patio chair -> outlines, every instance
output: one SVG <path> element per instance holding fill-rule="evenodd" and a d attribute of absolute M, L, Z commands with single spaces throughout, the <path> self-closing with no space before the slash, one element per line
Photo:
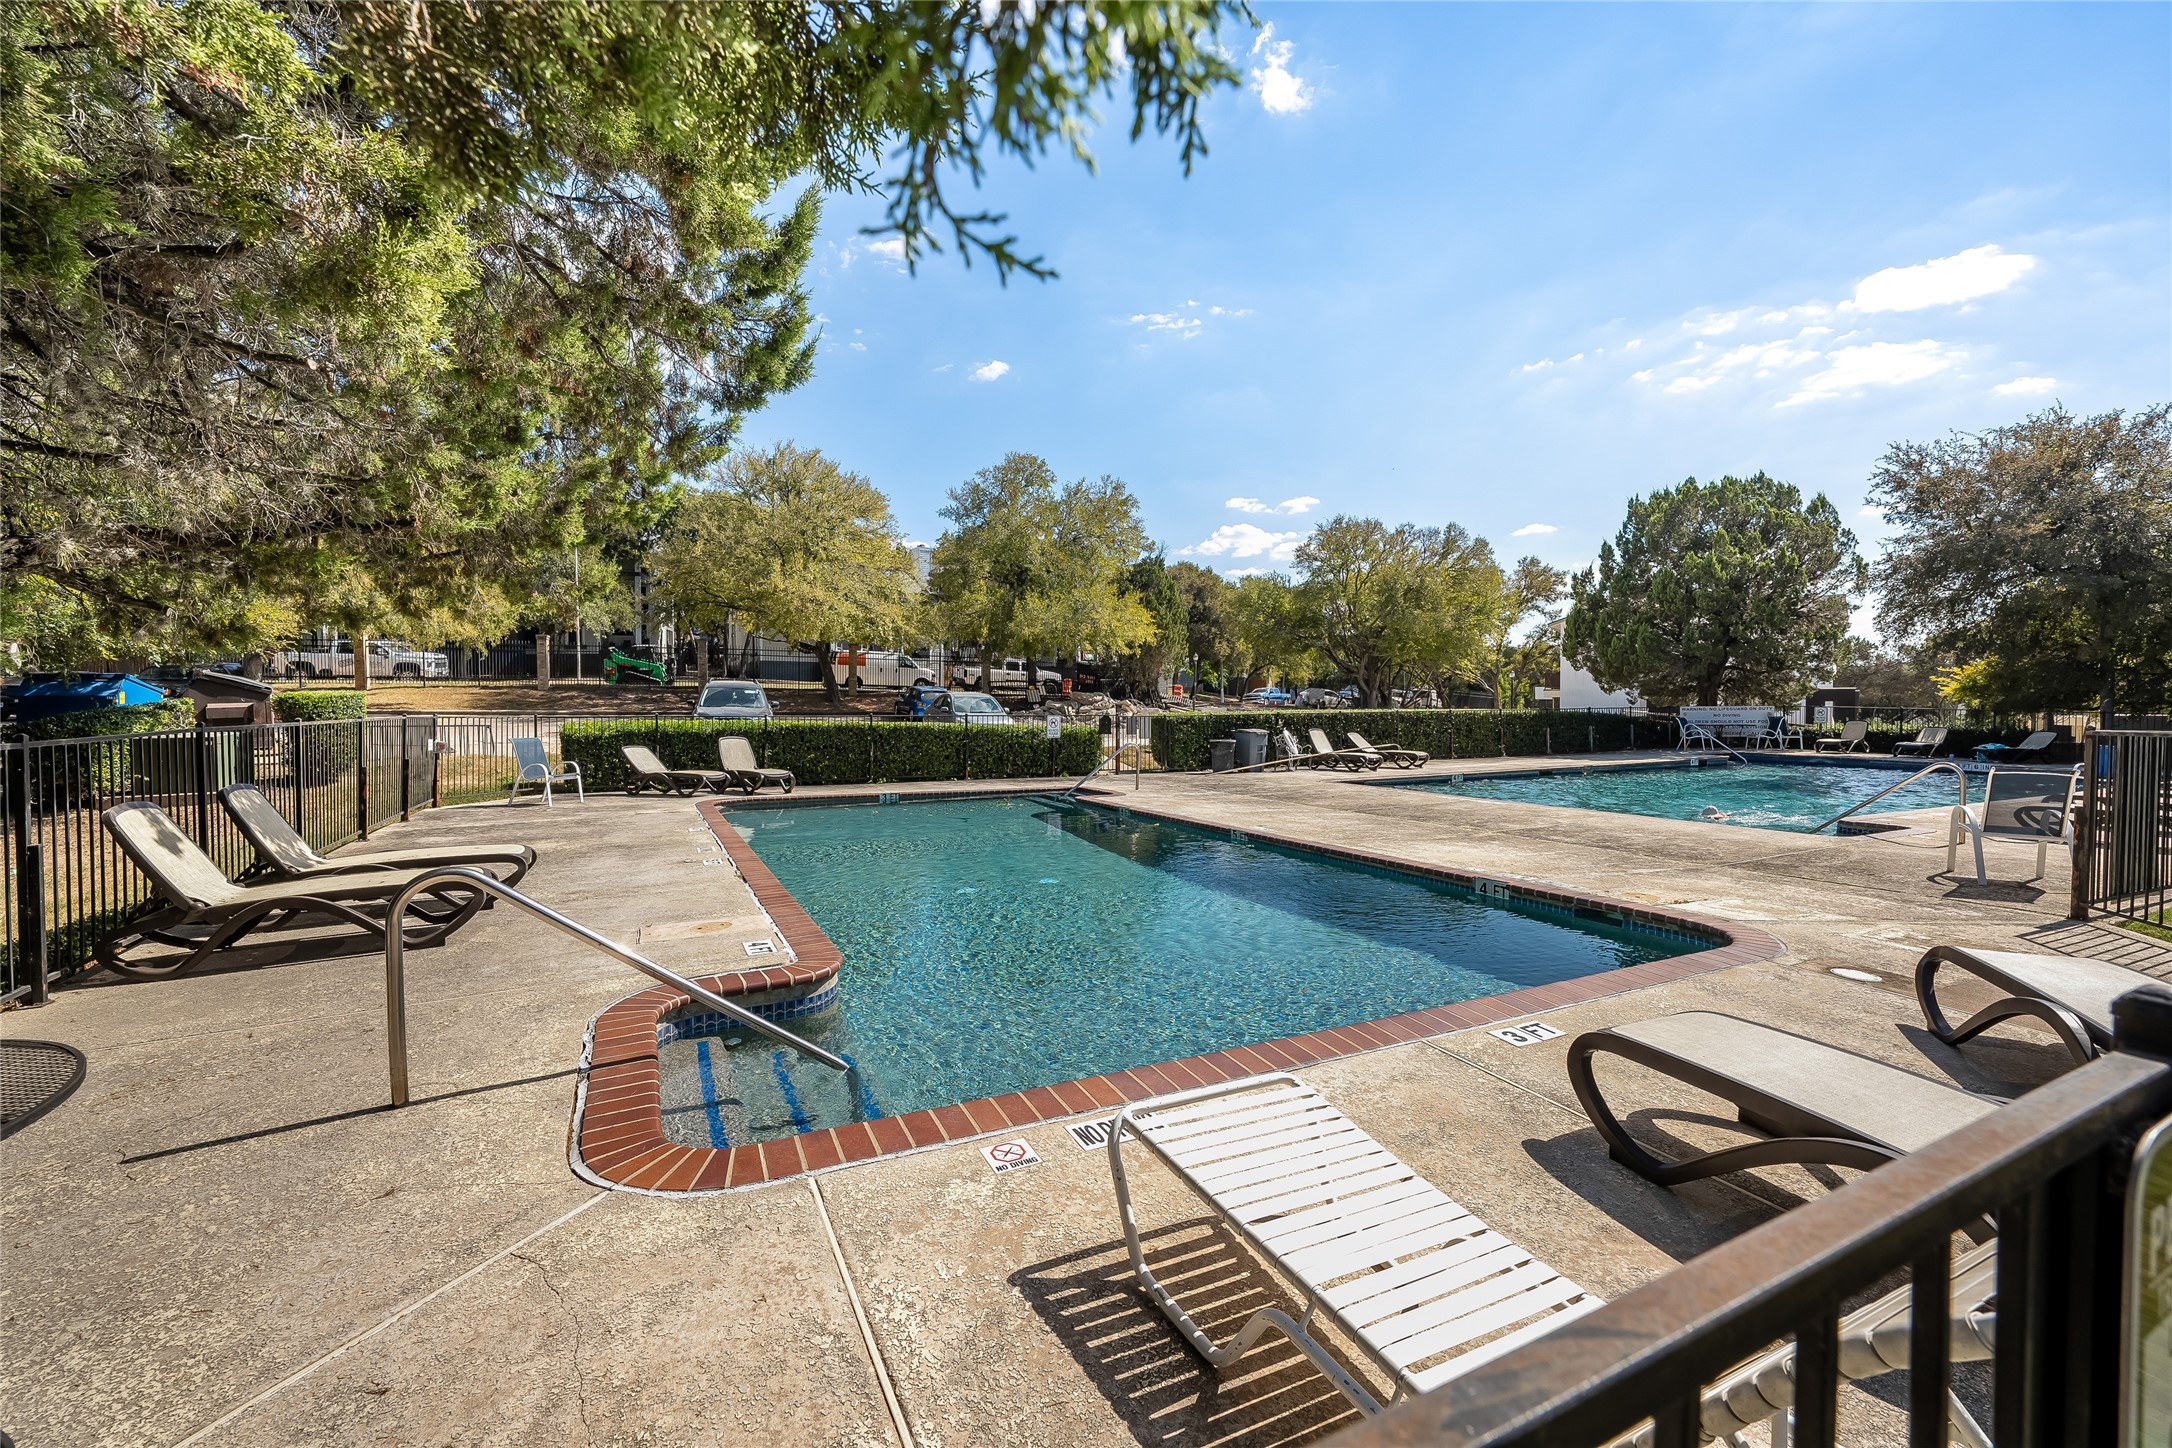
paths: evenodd
<path fill-rule="evenodd" d="M 732 776 L 724 770 L 675 769 L 667 768 L 647 746 L 621 745 L 621 752 L 631 772 L 626 788 L 628 794 L 637 795 L 650 787 L 661 793 L 687 794 L 704 788 L 720 794 L 732 784 Z"/>
<path fill-rule="evenodd" d="M 1313 751 L 1321 767 L 1378 770 L 1384 761 L 1381 755 L 1370 750 L 1350 749 L 1336 750 L 1322 729 L 1312 727 L 1307 732 Z"/>
<path fill-rule="evenodd" d="M 1894 747 L 1895 756 L 1907 756 L 1912 755 L 1928 757 L 1945 743 L 1949 730 L 1947 726 L 1927 726 L 1922 728 L 1914 739 L 1897 742 Z"/>
<path fill-rule="evenodd" d="M 1946 1044 L 1958 1046 L 2005 1019 L 2032 1018 L 2049 1027 L 2079 1065 L 2112 1048 L 2112 1003 L 2121 995 L 2152 982 L 2151 978 L 2117 964 L 2088 958 L 1936 946 L 1918 961 L 1915 990 L 1927 1024 Z M 1948 967 L 1978 977 L 2004 995 L 1956 1027 L 1949 1024 L 1936 997 L 1936 979 L 1940 970 Z"/>
<path fill-rule="evenodd" d="M 2072 771 L 2018 771 L 1993 768 L 1987 775 L 1983 802 L 1950 808 L 1946 874 L 1953 874 L 1958 848 L 1965 833 L 1973 845 L 1976 882 L 1988 883 L 1983 846 L 1987 838 L 2036 844 L 2036 869 L 2030 880 L 2043 877 L 2049 844 L 2070 839 L 2071 803 L 2077 777 Z"/>
<path fill-rule="evenodd" d="M 1377 1413 L 1383 1405 L 1308 1330 L 1316 1315 L 1329 1319 L 1394 1383 L 1394 1399 L 1431 1390 L 1597 1307 L 1600 1301 L 1438 1191 L 1294 1075 L 1276 1072 L 1128 1105 L 1115 1117 L 1107 1147 L 1124 1236 L 1139 1285 L 1201 1356 L 1218 1369 L 1238 1361 L 1270 1328 L 1287 1337 L 1361 1412 Z M 1127 1136 L 1144 1144 L 1306 1300 L 1300 1317 L 1271 1306 L 1258 1309 L 1227 1343 L 1217 1346 L 1146 1263 L 1121 1148 Z"/>
<path fill-rule="evenodd" d="M 541 740 L 532 736 L 515 738 L 511 741 L 517 764 L 517 773 L 508 797 L 508 805 L 513 803 L 522 787 L 529 785 L 540 785 L 546 808 L 552 805 L 553 786 L 570 782 L 576 789 L 578 798 L 585 804 L 585 791 L 578 762 L 570 760 L 558 765 L 552 764 Z"/>
<path fill-rule="evenodd" d="M 1821 736 L 1815 742 L 1814 753 L 1868 751 L 1867 733 L 1868 721 L 1858 720 L 1844 724 L 1841 734 L 1834 736 Z"/>
<path fill-rule="evenodd" d="M 1614 1159 L 1663 1187 L 1736 1171 L 1785 1164 L 1819 1164 L 1869 1170 L 1913 1151 L 1994 1111 L 2004 1103 L 1808 1038 L 1724 1014 L 1690 1011 L 1586 1033 L 1571 1043 L 1567 1066 L 1572 1088 Z M 1612 1054 L 1731 1103 L 1744 1125 L 1767 1134 L 1762 1139 L 1667 1162 L 1631 1138 L 1597 1087 L 1593 1062 L 1599 1054 Z"/>
<path fill-rule="evenodd" d="M 1973 756 L 1978 762 L 2005 763 L 2017 763 L 2040 758 L 2061 737 L 2057 731 L 2043 730 L 2031 733 L 2020 745 L 1984 744 L 1976 747 Z"/>
<path fill-rule="evenodd" d="M 1280 752 L 1280 758 L 1277 762 L 1284 768 L 1293 769 L 1299 767 L 1320 767 L 1320 761 L 1308 758 L 1291 730 L 1283 727 L 1276 735 L 1275 743 Z"/>
<path fill-rule="evenodd" d="M 723 734 L 718 737 L 719 756 L 725 772 L 731 776 L 730 783 L 742 788 L 750 797 L 766 784 L 779 784 L 784 794 L 791 794 L 797 780 L 792 771 L 778 768 L 764 768 L 758 764 L 749 741 L 745 736 L 737 734 Z"/>
<path fill-rule="evenodd" d="M 1346 737 L 1352 747 L 1358 750 L 1381 756 L 1399 768 L 1417 768 L 1429 761 L 1430 755 L 1424 751 L 1404 748 L 1396 745 L 1378 746 L 1372 744 L 1355 730 L 1345 730 Z"/>
<path fill-rule="evenodd" d="M 155 980 L 191 970 L 258 931 L 301 924 L 316 916 L 346 922 L 380 945 L 388 928 L 382 908 L 426 870 L 385 870 L 255 885 L 235 885 L 164 811 L 149 802 L 133 801 L 109 807 L 100 817 L 118 846 L 152 884 L 163 905 L 93 947 L 100 963 L 126 977 Z M 417 905 L 424 924 L 403 934 L 406 945 L 418 948 L 439 943 L 468 920 L 487 900 L 483 892 L 450 881 L 426 892 Z M 128 960 L 125 953 L 144 940 L 175 947 L 178 953 L 142 960 Z"/>
<path fill-rule="evenodd" d="M 389 851 L 370 851 L 327 857 L 316 852 L 254 784 L 232 784 L 220 789 L 218 799 L 267 871 L 285 882 L 374 870 L 402 870 L 462 866 L 490 869 L 507 885 L 514 885 L 535 865 L 536 851 L 524 844 L 471 848 L 438 846 Z"/>

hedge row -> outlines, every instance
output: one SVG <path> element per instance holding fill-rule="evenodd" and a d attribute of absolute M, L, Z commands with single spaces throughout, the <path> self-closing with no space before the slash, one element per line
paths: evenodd
<path fill-rule="evenodd" d="M 800 784 L 863 784 L 912 781 L 1063 776 L 1086 774 L 1101 758 L 1100 735 L 1090 726 L 1066 725 L 1059 741 L 1051 742 L 1040 728 L 883 721 L 811 721 L 598 720 L 565 723 L 560 734 L 563 757 L 579 764 L 588 786 L 601 789 L 623 787 L 630 777 L 620 747 L 628 744 L 649 746 L 669 768 L 719 768 L 717 736 L 736 733 L 749 738 L 759 765 L 792 770 Z"/>
<path fill-rule="evenodd" d="M 2033 731 L 2025 728 L 1973 729 L 1955 726 L 1949 728 L 1945 742 L 1934 751 L 1932 757 L 1969 759 L 1977 746 L 1991 743 L 2018 745 Z M 1865 739 L 1870 754 L 1891 755 L 1897 743 L 1915 739 L 1920 731 L 1913 726 L 1873 721 L 1868 726 Z M 2069 742 L 2046 752 L 2045 762 L 2072 762 L 2079 758 L 2078 746 Z M 1801 730 L 1806 736 L 1838 737 L 1844 725 L 1808 725 Z"/>
<path fill-rule="evenodd" d="M 1676 734 L 1671 721 L 1614 714 L 1532 710 L 1438 709 L 1389 710 L 1331 709 L 1202 714 L 1170 713 L 1152 717 L 1154 757 L 1167 769 L 1202 770 L 1210 767 L 1209 740 L 1232 737 L 1237 728 L 1290 729 L 1309 753 L 1306 729 L 1320 727 L 1337 747 L 1346 745 L 1348 731 L 1355 729 L 1376 746 L 1420 749 L 1440 759 L 1617 751 L 1671 745 Z"/>
<path fill-rule="evenodd" d="M 23 724 L 8 726 L 8 737 L 13 740 L 44 740 L 128 735 L 195 727 L 194 702 L 185 698 L 169 698 L 158 702 L 140 705 L 110 705 L 78 710 Z"/>
<path fill-rule="evenodd" d="M 273 716 L 281 722 L 298 722 L 359 719 L 366 716 L 367 694 L 361 690 L 339 689 L 335 690 L 294 690 L 275 693 L 272 699 Z"/>

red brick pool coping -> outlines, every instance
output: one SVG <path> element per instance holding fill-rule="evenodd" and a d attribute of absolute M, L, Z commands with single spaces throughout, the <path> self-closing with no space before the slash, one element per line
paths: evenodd
<path fill-rule="evenodd" d="M 1594 895 L 1435 866 L 1263 832 L 1223 830 L 1227 834 L 1571 909 L 1596 909 L 1637 923 L 1713 939 L 1715 947 L 1579 978 L 1287 1038 L 751 1145 L 718 1149 L 677 1144 L 663 1133 L 658 1023 L 692 999 L 669 987 L 653 987 L 616 1002 L 595 1018 L 569 1136 L 569 1157 L 577 1173 L 602 1185 L 647 1192 L 698 1193 L 742 1189 L 868 1160 L 1089 1114 L 1179 1090 L 1309 1064 L 1493 1024 L 1784 954 L 1784 944 L 1765 931 Z M 842 954 L 730 824 L 723 803 L 703 800 L 697 809 L 797 958 L 794 963 L 706 977 L 699 983 L 728 997 L 827 982 L 841 970 Z M 1183 816 L 1110 799 L 1102 802 L 1131 814 L 1215 829 Z M 822 800 L 878 802 L 874 793 Z"/>

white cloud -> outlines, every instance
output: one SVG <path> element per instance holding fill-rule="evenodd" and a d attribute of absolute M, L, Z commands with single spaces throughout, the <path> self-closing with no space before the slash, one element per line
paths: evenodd
<path fill-rule="evenodd" d="M 1307 535 L 1305 531 L 1274 532 L 1250 523 L 1236 523 L 1219 526 L 1207 539 L 1179 550 L 1180 556 L 1229 557 L 1241 559 L 1264 556 L 1276 562 L 1287 562 L 1293 559 L 1297 546 Z"/>
<path fill-rule="evenodd" d="M 905 259 L 905 240 L 901 237 L 889 237 L 868 240 L 863 243 L 866 251 L 873 255 L 902 264 Z"/>
<path fill-rule="evenodd" d="M 1217 305 L 1203 307 L 1195 300 L 1187 300 L 1179 310 L 1134 313 L 1128 319 L 1129 324 L 1144 327 L 1146 331 L 1173 334 L 1184 340 L 1198 336 L 1208 318 L 1243 318 L 1254 314 L 1250 308 L 1227 308 Z"/>
<path fill-rule="evenodd" d="M 1886 518 L 1884 508 L 1876 504 L 1867 503 L 1858 508 L 1857 517 L 1882 521 Z"/>
<path fill-rule="evenodd" d="M 1523 365 L 1520 370 L 1524 373 L 1529 373 L 1551 367 L 1555 365 L 1551 358 L 1543 358 L 1537 362 Z"/>
<path fill-rule="evenodd" d="M 2005 290 L 2036 266 L 2036 258 L 2026 254 L 2006 254 L 1996 244 L 1987 244 L 1914 266 L 1885 268 L 1859 281 L 1851 305 L 1856 310 L 1866 312 L 1913 311 L 1935 306 L 1956 304 Z"/>
<path fill-rule="evenodd" d="M 867 348 L 865 343 L 856 340 L 848 343 L 849 349 L 860 352 L 865 352 Z"/>
<path fill-rule="evenodd" d="M 2053 392 L 2058 386 L 2057 379 L 2045 376 L 2023 376 L 1992 387 L 1992 393 L 2001 396 L 2033 396 Z"/>
<path fill-rule="evenodd" d="M 1274 40 L 1274 24 L 1264 25 L 1252 48 L 1252 56 L 1264 58 L 1264 65 L 1251 70 L 1251 89 L 1258 95 L 1265 110 L 1272 115 L 1287 115 L 1300 113 L 1310 108 L 1314 99 L 1314 89 L 1289 68 L 1295 49 L 1294 42 Z"/>
<path fill-rule="evenodd" d="M 1322 500 L 1309 496 L 1299 496 L 1271 504 L 1259 499 L 1242 497 L 1233 497 L 1227 500 L 1225 506 L 1230 509 L 1251 514 L 1302 515 L 1318 505 Z"/>
<path fill-rule="evenodd" d="M 969 375 L 976 382 L 991 382 L 1000 378 L 1011 371 L 1010 363 L 999 360 L 992 360 L 973 369 Z"/>
<path fill-rule="evenodd" d="M 1902 385 L 1927 379 L 1959 364 L 1966 355 L 1960 350 L 1935 341 L 1927 340 L 1910 343 L 1881 342 L 1844 347 L 1827 355 L 1825 369 L 1805 379 L 1797 390 L 1781 402 L 1784 407 L 1856 394 L 1868 387 Z"/>
<path fill-rule="evenodd" d="M 939 374 L 948 372 L 953 369 L 954 364 L 950 363 L 946 363 L 933 368 L 932 371 Z"/>
<path fill-rule="evenodd" d="M 1555 525 L 1540 523 L 1530 523 L 1513 531 L 1511 537 L 1524 537 L 1551 534 L 1559 531 Z"/>
<path fill-rule="evenodd" d="M 1259 576 L 1263 576 L 1273 571 L 1269 568 L 1257 566 L 1224 570 L 1225 577 L 1236 579 Z"/>

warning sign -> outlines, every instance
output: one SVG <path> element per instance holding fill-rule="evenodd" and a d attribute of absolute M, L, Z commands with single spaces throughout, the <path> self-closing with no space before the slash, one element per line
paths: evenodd
<path fill-rule="evenodd" d="M 1106 1148 L 1110 1131 L 1116 1118 L 1111 1117 L 1091 1121 L 1068 1123 L 1067 1130 L 1079 1147 L 1085 1150 L 1098 1150 Z M 1150 1119 L 1153 1113 L 1133 1113 L 1132 1121 L 1140 1121 Z"/>
<path fill-rule="evenodd" d="M 1030 1144 L 1021 1138 L 982 1146 L 981 1152 L 994 1171 L 999 1174 L 1040 1163 L 1040 1159 Z"/>

